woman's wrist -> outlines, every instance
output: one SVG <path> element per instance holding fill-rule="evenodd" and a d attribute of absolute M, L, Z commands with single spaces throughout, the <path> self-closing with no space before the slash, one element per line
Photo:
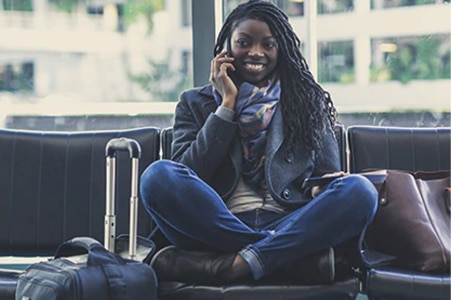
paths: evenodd
<path fill-rule="evenodd" d="M 218 107 L 215 113 L 218 116 L 222 119 L 228 121 L 232 121 L 235 115 L 235 111 L 232 109 L 230 109 L 222 105 Z"/>
<path fill-rule="evenodd" d="M 222 106 L 228 109 L 233 110 L 234 110 L 236 100 L 236 96 L 224 96 L 221 105 Z"/>

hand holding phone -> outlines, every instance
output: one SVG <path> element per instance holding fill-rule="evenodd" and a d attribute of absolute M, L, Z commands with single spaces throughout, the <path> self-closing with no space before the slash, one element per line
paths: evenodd
<path fill-rule="evenodd" d="M 328 174 L 324 176 L 312 177 L 306 178 L 303 182 L 301 187 L 302 189 L 311 188 L 315 186 L 316 186 L 320 187 L 329 183 L 335 179 L 346 175 L 345 174 L 344 172 L 337 172 L 339 173 Z"/>
<path fill-rule="evenodd" d="M 225 48 L 227 52 L 226 55 L 226 57 L 231 57 L 232 59 L 233 55 L 232 54 L 231 43 L 230 39 L 227 39 L 225 44 Z M 228 77 L 229 76 L 235 85 L 237 86 L 236 76 L 235 74 L 235 70 L 231 70 L 229 67 L 227 70 Z"/>
<path fill-rule="evenodd" d="M 344 176 L 349 175 L 343 172 L 336 173 L 320 177 L 310 177 L 305 179 L 302 184 L 303 189 L 315 186 L 321 186 L 329 183 L 335 179 Z M 357 173 L 365 177 L 369 180 L 375 185 L 380 184 L 386 179 L 387 174 L 386 170 L 377 170 L 371 171 Z"/>
<path fill-rule="evenodd" d="M 210 82 L 218 93 L 221 95 L 223 101 L 221 105 L 233 110 L 235 106 L 236 98 L 238 93 L 238 89 L 233 77 L 232 73 L 236 71 L 234 64 L 233 66 L 234 57 L 225 56 L 227 55 L 226 49 L 225 49 L 215 56 L 211 63 Z"/>

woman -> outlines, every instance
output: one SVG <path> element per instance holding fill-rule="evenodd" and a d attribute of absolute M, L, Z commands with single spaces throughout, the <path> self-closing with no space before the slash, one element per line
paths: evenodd
<path fill-rule="evenodd" d="M 337 143 L 333 131 L 335 110 L 329 95 L 315 82 L 299 49 L 300 42 L 283 11 L 267 1 L 250 1 L 238 6 L 226 19 L 218 36 L 211 65 L 209 85 L 183 92 L 176 108 L 171 160 L 162 160 L 151 164 L 141 176 L 141 196 L 146 209 L 172 245 L 159 251 L 153 259 L 152 264 L 160 280 L 173 280 L 198 283 L 227 283 L 250 279 L 258 280 L 282 268 L 305 261 L 315 255 L 319 261 L 323 260 L 323 281 L 332 281 L 334 276 L 332 248 L 356 236 L 371 222 L 376 210 L 376 190 L 368 180 L 358 175 L 339 176 L 324 187 L 301 188 L 304 178 L 341 174 Z"/>

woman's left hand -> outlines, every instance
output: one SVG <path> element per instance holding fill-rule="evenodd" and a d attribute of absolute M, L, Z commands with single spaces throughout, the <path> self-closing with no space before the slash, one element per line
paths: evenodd
<path fill-rule="evenodd" d="M 324 187 L 325 186 L 313 186 L 311 190 L 311 194 L 313 198 L 314 198 L 320 194 Z M 320 177 L 341 177 L 346 175 L 346 173 L 342 171 L 337 171 L 339 172 L 329 173 L 325 174 L 322 176 Z"/>

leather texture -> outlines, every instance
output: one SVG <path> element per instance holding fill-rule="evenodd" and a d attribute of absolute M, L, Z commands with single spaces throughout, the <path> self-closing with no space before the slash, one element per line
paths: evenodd
<path fill-rule="evenodd" d="M 0 255 L 19 254 L 31 254 L 30 249 L 39 253 L 53 255 L 57 245 L 70 235 L 78 236 L 85 235 L 103 238 L 103 224 L 97 225 L 98 216 L 89 216 L 88 211 L 103 216 L 104 190 L 104 146 L 109 139 L 123 135 L 139 140 L 143 149 L 143 156 L 140 162 L 143 166 L 158 158 L 160 147 L 159 129 L 151 128 L 119 131 L 71 133 L 55 133 L 32 131 L 0 130 L 0 204 L 4 209 L 0 210 Z M 346 157 L 346 144 L 349 150 L 349 172 L 359 172 L 368 168 L 387 168 L 413 170 L 429 170 L 448 169 L 450 164 L 450 146 L 451 128 L 410 128 L 351 126 L 346 130 L 347 140 L 338 141 L 342 147 L 340 157 Z M 258 283 L 246 285 L 214 286 L 202 286 L 171 282 L 159 282 L 159 293 L 162 299 L 354 299 L 360 290 L 358 277 L 348 277 L 331 285 L 279 285 L 267 283 Z M 450 274 L 431 274 L 390 267 L 379 267 L 368 270 L 362 287 L 371 299 L 417 299 L 450 300 Z M 1 272 L 0 277 L 0 300 L 14 299 L 17 273 Z M 164 138 L 165 128 L 161 133 L 162 158 L 169 158 L 170 139 Z M 129 178 L 122 178 L 130 173 L 128 164 L 122 168 L 119 160 L 118 168 L 119 180 L 129 187 Z M 151 221 L 139 215 L 139 234 L 150 232 Z M 56 218 L 61 227 L 47 225 L 48 218 Z M 11 199 L 23 199 L 32 198 L 30 206 Z M 100 197 L 100 201 L 85 202 L 87 193 L 92 200 Z M 118 198 L 128 197 L 128 191 L 118 193 Z M 60 196 L 58 201 L 49 197 L 53 192 Z M 60 215 L 62 211 L 70 211 L 73 215 Z M 94 187 L 88 192 L 86 185 Z M 122 161 L 130 162 L 128 156 Z M 341 164 L 346 167 L 345 158 Z M 345 132 L 339 130 L 343 138 Z M 124 207 L 128 205 L 128 201 L 124 201 Z M 57 201 L 56 207 L 50 204 Z"/>
<path fill-rule="evenodd" d="M 365 289 L 370 299 L 386 299 L 409 300 L 450 300 L 450 274 L 430 274 L 391 267 L 381 267 L 369 270 Z"/>
<path fill-rule="evenodd" d="M 159 158 L 159 128 L 143 128 L 131 130 L 81 132 L 47 132 L 0 129 L 0 194 L 0 255 L 30 255 L 30 249 L 34 249 L 32 255 L 52 255 L 60 243 L 75 236 L 90 236 L 99 240 L 103 240 L 105 205 L 105 146 L 109 139 L 122 136 L 136 139 L 142 146 L 142 157 L 140 161 L 140 173 L 151 162 Z M 117 191 L 117 199 L 129 200 L 130 190 L 130 164 L 128 156 L 124 153 L 119 153 L 117 160 L 117 180 L 124 183 Z M 118 201 L 117 211 L 118 215 L 117 232 L 128 232 L 128 211 L 129 201 Z M 151 229 L 151 221 L 143 207 L 139 210 L 139 234 L 147 236 Z"/>
<path fill-rule="evenodd" d="M 75 236 L 89 236 L 101 241 L 104 239 L 104 225 L 106 184 L 105 147 L 110 138 L 125 137 L 134 139 L 140 143 L 142 150 L 142 155 L 138 165 L 141 173 L 147 165 L 159 158 L 160 144 L 160 129 L 151 126 L 133 129 L 121 130 L 74 132 L 50 132 L 4 129 L 0 129 L 0 226 L 0 256 L 53 256 L 59 244 Z M 130 159 L 126 153 L 119 153 L 116 158 L 117 184 L 116 194 L 117 234 L 129 231 Z M 142 206 L 138 208 L 138 235 L 148 236 L 154 224 Z M 11 275 L 0 271 L 0 299 L 15 299 L 7 296 L 14 280 Z"/>
<path fill-rule="evenodd" d="M 0 300 L 13 300 L 15 299 L 15 295 L 17 283 L 18 278 L 21 273 L 14 271 L 9 271 L 1 269 L 0 270 Z"/>
<path fill-rule="evenodd" d="M 234 285 L 220 286 L 210 286 L 189 284 L 174 282 L 159 282 L 159 299 L 182 300 L 192 300 L 239 299 L 248 300 L 252 299 L 267 300 L 281 299 L 288 300 L 311 299 L 354 299 L 358 293 L 359 287 L 359 282 L 357 278 L 349 278 L 349 279 L 337 282 L 332 285 L 283 285 L 261 284 Z"/>
<path fill-rule="evenodd" d="M 349 150 L 349 171 L 353 173 L 363 172 L 366 169 L 393 169 L 415 171 L 425 171 L 448 170 L 450 167 L 450 150 L 451 140 L 450 127 L 425 128 L 391 127 L 369 126 L 361 126 L 355 125 L 348 127 L 346 131 Z"/>
<path fill-rule="evenodd" d="M 410 172 L 394 170 L 387 170 L 387 179 L 380 192 L 379 208 L 374 220 L 367 233 L 367 240 L 369 248 L 398 257 L 394 263 L 410 270 L 445 272 L 449 271 L 450 263 L 451 242 L 450 237 L 451 230 L 450 225 L 450 215 L 446 207 L 445 200 L 446 190 L 451 184 L 449 171 L 429 172 Z"/>
<path fill-rule="evenodd" d="M 349 153 L 349 172 L 361 172 L 367 169 L 393 169 L 413 171 L 425 171 L 448 170 L 450 166 L 451 127 L 428 128 L 379 127 L 375 126 L 355 126 L 347 127 L 347 138 Z M 400 268 L 376 267 L 368 270 L 364 289 L 371 299 L 431 299 L 450 300 L 450 272 L 439 274 L 431 274 L 423 272 L 416 272 Z"/>

